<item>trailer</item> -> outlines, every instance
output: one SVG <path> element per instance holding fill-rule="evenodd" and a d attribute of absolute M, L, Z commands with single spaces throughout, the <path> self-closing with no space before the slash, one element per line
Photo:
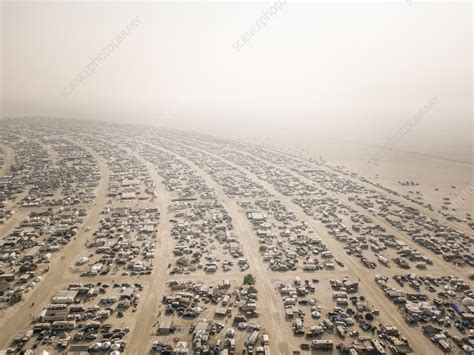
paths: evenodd
<path fill-rule="evenodd" d="M 325 351 L 332 350 L 334 345 L 332 340 L 313 340 L 311 346 L 312 349 L 317 350 L 323 350 Z"/>

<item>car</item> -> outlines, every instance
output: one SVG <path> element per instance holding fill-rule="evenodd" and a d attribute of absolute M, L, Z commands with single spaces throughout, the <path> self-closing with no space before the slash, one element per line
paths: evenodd
<path fill-rule="evenodd" d="M 301 343 L 303 344 L 300 344 L 300 349 L 303 350 L 308 350 L 309 352 L 310 348 L 310 345 L 305 343 Z"/>
<path fill-rule="evenodd" d="M 84 336 L 84 340 L 95 340 L 97 338 L 97 334 L 93 333 L 89 333 Z"/>

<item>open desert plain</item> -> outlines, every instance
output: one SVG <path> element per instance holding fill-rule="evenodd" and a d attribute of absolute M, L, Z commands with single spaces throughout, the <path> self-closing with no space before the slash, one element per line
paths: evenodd
<path fill-rule="evenodd" d="M 473 2 L 460 0 L 292 1 L 148 0 L 144 1 L 0 0 L 0 355 L 324 355 L 474 355 L 474 227 Z"/>
<path fill-rule="evenodd" d="M 363 171 L 313 155 L 305 147 L 278 150 L 276 138 L 272 144 L 230 139 L 167 128 L 76 120 L 26 119 L 3 119 L 1 129 L 0 308 L 0 346 L 8 353 L 189 354 L 295 354 L 333 352 L 356 354 L 432 354 L 437 353 L 468 354 L 473 352 L 474 306 L 472 285 L 474 275 L 472 197 L 468 185 L 440 179 L 437 186 L 381 172 Z M 407 159 L 423 159 L 408 154 Z"/>

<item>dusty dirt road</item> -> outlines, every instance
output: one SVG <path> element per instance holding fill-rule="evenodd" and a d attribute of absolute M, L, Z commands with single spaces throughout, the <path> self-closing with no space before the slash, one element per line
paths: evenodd
<path fill-rule="evenodd" d="M 79 249 L 83 248 L 84 244 L 91 232 L 86 232 L 87 228 L 97 225 L 100 219 L 100 214 L 106 203 L 106 196 L 108 188 L 109 172 L 105 161 L 97 154 L 88 147 L 84 148 L 89 150 L 98 163 L 101 174 L 101 180 L 96 190 L 96 198 L 89 210 L 88 216 L 85 222 L 79 229 L 74 239 L 52 258 L 49 271 L 43 275 L 43 280 L 27 295 L 25 300 L 14 306 L 9 308 L 3 312 L 0 322 L 0 348 L 4 348 L 8 347 L 9 343 L 17 333 L 27 328 L 33 319 L 49 302 L 52 297 L 64 286 L 64 282 L 73 282 L 68 279 L 64 279 L 64 274 L 68 266 L 76 256 Z"/>
<path fill-rule="evenodd" d="M 275 199 L 282 201 L 290 210 L 294 212 L 299 219 L 304 221 L 310 225 L 314 230 L 318 232 L 318 235 L 338 259 L 342 260 L 349 269 L 346 275 L 351 275 L 359 280 L 361 290 L 365 290 L 365 294 L 369 302 L 377 308 L 381 310 L 382 319 L 386 320 L 398 328 L 401 332 L 409 341 L 415 352 L 421 354 L 437 353 L 439 351 L 432 343 L 421 337 L 409 327 L 399 314 L 398 308 L 387 300 L 383 293 L 376 285 L 373 280 L 375 275 L 352 258 L 346 254 L 342 246 L 331 236 L 327 232 L 322 230 L 321 225 L 314 220 L 303 211 L 301 207 L 292 202 L 292 198 L 279 193 L 272 185 L 263 180 L 259 179 L 256 175 L 216 154 L 211 153 L 207 151 L 202 151 L 208 154 L 212 154 L 215 158 L 225 162 L 231 165 L 246 175 L 254 181 L 260 184 L 273 194 Z M 261 260 L 260 256 L 255 254 L 255 245 L 250 243 L 256 238 L 251 236 L 242 243 L 247 243 L 254 245 L 252 258 Z M 267 270 L 259 274 L 268 280 L 272 272 Z M 293 334 L 287 331 L 286 336 L 275 339 L 289 339 L 293 338 Z M 200 150 L 200 149 L 187 146 L 191 149 Z M 208 175 L 201 171 L 202 176 Z M 272 302 L 272 303 L 278 304 L 278 302 Z M 272 293 L 277 294 L 274 290 Z M 232 206 L 228 207 L 232 210 Z"/>
<path fill-rule="evenodd" d="M 221 186 L 216 183 L 211 177 L 191 161 L 171 151 L 149 144 L 155 148 L 166 151 L 187 164 L 199 175 L 204 178 L 207 184 L 215 190 L 218 196 L 218 202 L 222 203 L 232 218 L 234 226 L 233 234 L 234 232 L 241 243 L 250 266 L 246 272 L 234 275 L 236 280 L 242 281 L 245 274 L 250 273 L 257 277 L 257 281 L 256 285 L 259 301 L 258 309 L 260 314 L 259 321 L 268 334 L 270 338 L 276 340 L 270 344 L 272 353 L 279 354 L 285 354 L 290 352 L 290 348 L 287 325 L 284 322 L 281 300 L 279 296 L 274 289 L 274 284 L 268 274 L 267 268 L 264 264 L 258 252 L 259 248 L 258 241 L 254 238 L 251 225 L 247 220 L 244 214 L 240 212 L 235 200 L 226 198 Z M 215 272 L 210 278 L 206 277 L 206 280 L 212 279 L 219 280 L 232 278 L 230 273 Z M 130 346 L 127 350 L 131 355 L 135 346 Z M 133 343 L 138 342 L 133 337 Z M 172 239 L 168 236 L 165 236 L 166 239 Z M 146 304 L 144 308 L 150 309 Z M 170 255 L 172 249 L 168 249 Z M 164 287 L 163 277 L 161 277 L 162 281 Z"/>
<path fill-rule="evenodd" d="M 420 250 L 424 254 L 429 256 L 433 261 L 433 265 L 430 269 L 430 271 L 438 271 L 442 270 L 446 273 L 460 276 L 467 280 L 472 270 L 468 267 L 459 267 L 445 261 L 441 256 L 436 254 L 413 241 L 409 236 L 401 232 L 390 224 L 384 219 L 374 214 L 370 213 L 366 210 L 352 201 L 349 200 L 347 196 L 341 193 L 335 193 L 326 189 L 321 185 L 317 184 L 314 180 L 310 179 L 287 168 L 283 167 L 279 167 L 287 173 L 302 180 L 303 182 L 308 183 L 316 184 L 325 191 L 328 197 L 331 197 L 349 206 L 362 215 L 372 219 L 378 224 L 382 226 L 391 234 L 395 235 L 398 239 L 403 241 L 410 247 L 416 250 Z M 275 167 L 279 166 L 268 162 L 267 163 Z M 299 209 L 302 209 L 298 206 Z"/>
<path fill-rule="evenodd" d="M 336 173 L 358 184 L 374 190 L 383 195 L 396 201 L 398 201 L 418 210 L 427 216 L 441 221 L 446 225 L 456 230 L 459 230 L 474 238 L 474 232 L 464 224 L 448 220 L 443 216 L 435 211 L 433 211 L 426 207 L 413 202 L 401 196 L 390 193 L 372 183 L 362 181 L 357 178 L 343 174 L 335 170 L 325 166 L 317 165 L 312 161 L 293 154 L 259 146 L 258 148 L 281 155 L 285 156 L 298 161 L 320 168 L 322 168 L 329 172 Z"/>
<path fill-rule="evenodd" d="M 397 229 L 390 224 L 383 218 L 369 212 L 352 201 L 349 200 L 347 196 L 342 193 L 336 193 L 327 189 L 313 180 L 293 170 L 282 165 L 278 165 L 262 158 L 254 156 L 250 156 L 248 153 L 230 149 L 237 153 L 243 154 L 249 158 L 269 165 L 275 168 L 280 169 L 286 173 L 308 184 L 315 184 L 321 189 L 325 191 L 326 195 L 346 204 L 362 215 L 371 218 L 378 224 L 382 226 L 389 232 L 397 237 L 397 239 L 404 241 L 407 245 L 416 250 L 420 250 L 434 261 L 434 265 L 430 267 L 430 271 L 435 272 L 442 272 L 460 276 L 467 280 L 472 271 L 469 267 L 460 267 L 445 261 L 441 256 L 436 254 L 413 241 L 410 237 Z M 316 167 L 314 163 L 308 160 L 302 159 L 292 155 L 268 149 L 267 150 L 286 156 L 289 156 L 304 163 L 308 163 Z M 437 213 L 425 209 L 431 213 L 426 214 L 444 221 Z M 389 197 L 395 198 L 396 197 L 379 188 L 378 189 L 379 192 Z M 292 202 L 291 199 L 285 196 L 286 200 L 300 210 L 301 208 Z M 409 201 L 406 200 L 401 197 L 395 199 L 404 202 L 410 205 Z M 447 221 L 449 226 L 455 228 L 459 224 L 454 224 Z M 253 174 L 250 174 L 253 179 L 257 179 L 261 182 L 263 181 Z M 325 233 L 325 230 L 320 225 L 319 232 Z M 361 184 L 364 184 L 355 178 L 350 179 Z M 367 183 L 363 186 L 373 188 L 375 187 Z M 415 204 L 411 203 L 412 207 L 420 207 Z M 215 156 L 225 160 L 221 155 Z M 468 231 L 467 234 L 471 235 L 473 231 Z M 232 164 L 234 166 L 243 169 L 242 167 Z M 267 187 L 270 185 L 267 183 Z"/>
<path fill-rule="evenodd" d="M 217 192 L 219 202 L 223 204 L 234 222 L 234 233 L 241 243 L 250 266 L 245 273 L 233 272 L 206 275 L 205 280 L 209 281 L 226 279 L 240 281 L 246 273 L 251 273 L 257 278 L 259 321 L 271 338 L 270 346 L 273 354 L 288 354 L 299 347 L 300 340 L 293 336 L 291 327 L 285 320 L 284 310 L 281 298 L 275 288 L 275 281 L 284 280 L 290 282 L 296 276 L 308 278 L 315 277 L 327 280 L 347 275 L 360 280 L 360 289 L 370 304 L 381 310 L 381 319 L 395 325 L 409 341 L 417 354 L 426 354 L 439 352 L 435 346 L 410 328 L 398 313 L 398 308 L 388 301 L 373 280 L 374 272 L 370 272 L 358 262 L 346 254 L 341 244 L 328 234 L 322 225 L 305 214 L 299 206 L 292 202 L 292 198 L 279 193 L 272 185 L 260 179 L 256 175 L 216 154 L 212 156 L 233 166 L 252 180 L 263 186 L 312 228 L 333 253 L 336 258 L 344 261 L 345 267 L 330 271 L 320 271 L 316 273 L 290 272 L 282 273 L 272 272 L 264 262 L 259 252 L 259 244 L 251 225 L 236 199 L 226 197 L 222 188 L 210 175 L 187 158 L 164 148 L 149 144 L 155 148 L 166 151 L 187 164 Z M 167 291 L 166 282 L 172 279 L 192 280 L 193 275 L 168 275 L 167 267 L 172 260 L 173 240 L 170 236 L 171 225 L 169 221 L 168 208 L 171 196 L 162 183 L 157 168 L 136 153 L 130 153 L 147 166 L 156 186 L 157 197 L 151 205 L 158 207 L 161 215 L 157 236 L 153 274 L 139 278 L 144 287 L 134 320 L 131 324 L 131 332 L 128 338 L 129 342 L 125 350 L 125 354 L 144 354 L 149 352 L 153 340 L 159 305 L 163 296 Z M 44 275 L 44 280 L 30 292 L 25 301 L 6 311 L 0 322 L 0 327 L 5 330 L 0 335 L 0 347 L 6 347 L 19 330 L 25 329 L 31 321 L 44 307 L 49 301 L 51 297 L 67 283 L 80 280 L 77 275 L 72 277 L 68 269 L 80 250 L 84 250 L 84 243 L 92 233 L 85 230 L 90 226 L 92 231 L 100 219 L 100 213 L 106 205 L 109 173 L 104 159 L 87 147 L 99 164 L 102 178 L 96 192 L 96 198 L 92 205 L 87 219 L 80 229 L 76 237 L 59 253 L 53 257 L 49 273 Z M 96 277 L 94 281 L 110 282 L 118 276 L 107 275 L 102 277 Z M 35 305 L 30 307 L 32 300 L 35 300 Z"/>
<path fill-rule="evenodd" d="M 125 349 L 125 353 L 130 354 L 145 354 L 149 352 L 151 348 L 153 331 L 156 330 L 153 326 L 157 319 L 157 310 L 162 298 L 165 294 L 168 277 L 167 267 L 171 260 L 173 248 L 172 240 L 170 233 L 172 226 L 169 221 L 168 208 L 170 200 L 170 196 L 164 185 L 154 166 L 135 153 L 135 157 L 147 166 L 156 185 L 157 198 L 155 200 L 155 206 L 158 207 L 160 214 L 160 222 L 158 226 L 157 241 L 157 248 L 155 249 L 154 266 L 154 270 L 148 279 L 145 287 L 139 304 L 137 308 L 137 318 L 136 325 L 131 333 L 130 342 Z"/>
<path fill-rule="evenodd" d="M 0 143 L 0 147 L 2 150 L 4 154 L 4 163 L 0 168 L 0 177 L 4 176 L 10 169 L 15 160 L 14 153 L 12 149 L 7 145 L 3 143 Z"/>

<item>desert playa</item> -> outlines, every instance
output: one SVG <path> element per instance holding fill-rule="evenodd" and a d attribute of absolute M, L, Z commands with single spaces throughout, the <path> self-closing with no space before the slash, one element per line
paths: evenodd
<path fill-rule="evenodd" d="M 331 351 L 345 353 L 465 353 L 471 351 L 473 338 L 473 224 L 468 209 L 430 202 L 421 182 L 412 182 L 409 177 L 392 184 L 395 175 L 362 175 L 342 165 L 342 161 L 307 157 L 304 153 L 279 151 L 272 147 L 191 132 L 136 125 L 112 125 L 100 122 L 50 119 L 16 119 L 2 121 L 3 160 L 1 201 L 3 210 L 1 249 L 1 346 L 8 352 L 97 353 L 226 354 L 280 354 Z M 440 194 L 455 185 L 438 180 Z"/>
<path fill-rule="evenodd" d="M 397 355 L 474 355 L 474 140 L 472 102 L 472 3 L 467 1 L 213 1 L 81 1 L 0 1 L 1 31 L 0 92 L 0 355 L 123 355 Z"/>

